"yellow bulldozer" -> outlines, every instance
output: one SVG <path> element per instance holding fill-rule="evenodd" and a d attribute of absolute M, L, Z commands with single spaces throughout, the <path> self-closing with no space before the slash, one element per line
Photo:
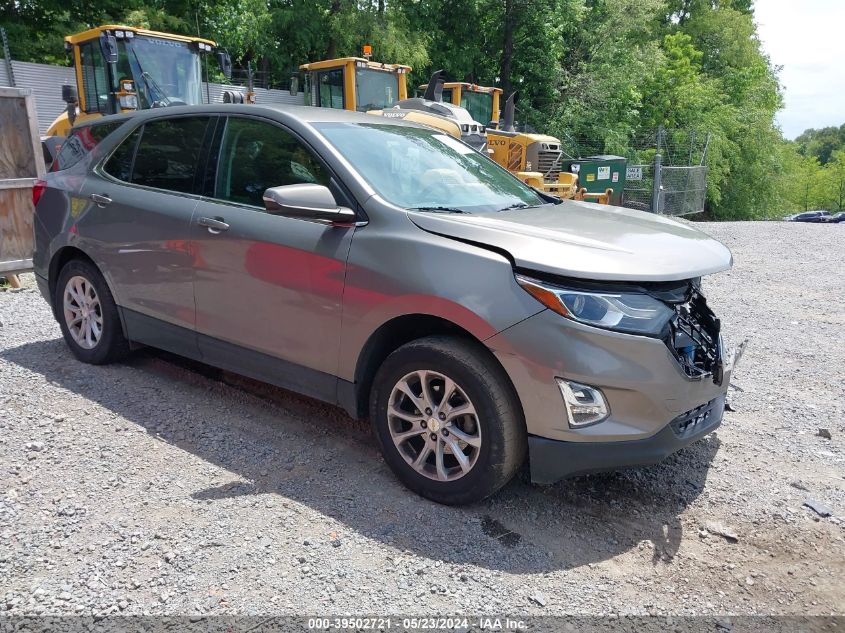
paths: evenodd
<path fill-rule="evenodd" d="M 216 51 L 218 63 L 225 76 L 231 77 L 231 59 L 225 51 L 218 49 L 215 42 L 204 38 L 184 36 L 119 25 L 104 25 L 65 37 L 65 49 L 72 57 L 76 78 L 76 86 L 66 85 L 62 87 L 62 98 L 67 104 L 67 110 L 56 119 L 47 131 L 48 137 L 64 137 L 75 123 L 110 114 L 171 105 L 192 105 L 202 103 L 202 56 Z"/>
<path fill-rule="evenodd" d="M 485 126 L 472 118 L 465 109 L 442 102 L 439 92 L 432 91 L 421 98 L 408 98 L 407 87 L 407 75 L 412 69 L 408 65 L 379 63 L 370 60 L 371 48 L 365 45 L 364 50 L 365 57 L 348 57 L 301 64 L 300 69 L 305 72 L 306 105 L 342 109 L 416 122 L 442 131 L 456 138 L 460 138 L 478 150 L 486 151 Z M 438 85 L 438 81 L 431 81 L 432 86 Z"/>

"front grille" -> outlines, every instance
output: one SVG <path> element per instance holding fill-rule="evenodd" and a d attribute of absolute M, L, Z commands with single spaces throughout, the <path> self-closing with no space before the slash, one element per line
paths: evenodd
<path fill-rule="evenodd" d="M 675 314 L 669 323 L 669 332 L 666 343 L 688 377 L 697 378 L 712 374 L 715 384 L 722 384 L 722 364 L 720 338 L 720 322 L 707 305 L 706 300 L 694 286 L 686 302 L 674 305 Z"/>
<path fill-rule="evenodd" d="M 722 400 L 717 398 L 685 413 L 672 420 L 670 424 L 676 436 L 683 438 L 701 431 L 714 424 L 717 418 L 715 415 L 717 407 Z"/>
<path fill-rule="evenodd" d="M 538 164 L 536 170 L 542 173 L 545 181 L 550 182 L 557 182 L 561 168 L 560 161 L 562 152 L 558 149 L 540 149 L 538 152 Z"/>

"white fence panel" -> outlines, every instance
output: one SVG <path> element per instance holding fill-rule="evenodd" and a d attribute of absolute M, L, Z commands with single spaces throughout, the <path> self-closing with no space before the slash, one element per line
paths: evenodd
<path fill-rule="evenodd" d="M 55 119 L 66 109 L 66 105 L 61 98 L 61 86 L 67 83 L 75 85 L 75 76 L 72 68 L 52 65 L 23 62 L 12 60 L 12 68 L 16 86 L 30 89 L 34 97 L 38 118 L 38 124 L 39 132 L 43 135 Z"/>
<path fill-rule="evenodd" d="M 51 124 L 66 109 L 66 105 L 61 99 L 61 85 L 66 84 L 75 85 L 75 75 L 72 68 L 60 66 L 22 62 L 11 60 L 12 68 L 16 87 L 31 89 L 37 110 L 39 133 L 44 135 Z M 291 95 L 290 91 L 282 90 L 255 88 L 256 104 L 304 105 L 304 96 L 301 92 Z M 208 83 L 208 93 L 204 82 L 201 95 L 204 101 L 209 93 L 212 103 L 221 103 L 223 90 L 234 90 L 245 92 L 245 87 Z M 11 86 L 11 81 L 7 73 L 5 60 L 0 59 L 0 86 Z"/>

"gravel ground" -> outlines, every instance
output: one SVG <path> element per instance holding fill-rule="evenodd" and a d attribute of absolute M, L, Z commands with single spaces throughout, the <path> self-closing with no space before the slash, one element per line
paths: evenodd
<path fill-rule="evenodd" d="M 734 342 L 747 337 L 750 344 L 734 377 L 732 408 L 720 430 L 656 467 L 573 479 L 545 488 L 529 485 L 524 473 L 491 500 L 466 508 L 441 507 L 403 490 L 381 459 L 368 426 L 317 402 L 152 351 L 139 352 L 126 363 L 105 367 L 84 366 L 72 358 L 46 305 L 26 275 L 27 290 L 0 292 L 0 609 L 7 614 L 297 614 L 489 612 L 519 614 L 842 614 L 845 609 L 845 343 L 844 226 L 773 223 L 702 224 L 734 251 L 735 269 L 705 280 L 705 291 Z M 824 518 L 804 504 L 808 499 L 827 506 L 831 515 Z"/>

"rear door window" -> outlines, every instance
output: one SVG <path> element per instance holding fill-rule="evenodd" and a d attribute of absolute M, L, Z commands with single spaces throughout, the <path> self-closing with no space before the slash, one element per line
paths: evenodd
<path fill-rule="evenodd" d="M 112 132 L 122 125 L 124 120 L 90 125 L 73 129 L 67 139 L 63 142 L 52 167 L 52 171 L 60 171 L 70 168 L 84 158 Z"/>
<path fill-rule="evenodd" d="M 210 117 L 179 117 L 148 122 L 141 128 L 136 150 L 132 159 L 132 135 L 126 139 L 104 167 L 105 171 L 114 177 L 134 184 L 181 193 L 194 193 L 197 170 Z"/>

